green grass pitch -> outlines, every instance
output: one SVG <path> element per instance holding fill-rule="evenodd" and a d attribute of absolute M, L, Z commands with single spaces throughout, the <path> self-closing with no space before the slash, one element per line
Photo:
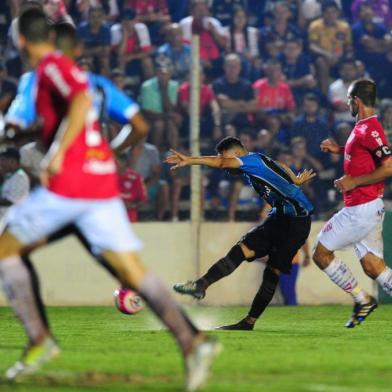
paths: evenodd
<path fill-rule="evenodd" d="M 304 391 L 325 392 L 386 392 L 392 390 L 392 306 L 383 305 L 362 325 L 352 330 L 342 327 L 352 310 L 346 306 L 301 307 L 272 307 L 268 309 L 253 332 L 210 332 L 224 343 L 224 350 L 214 365 L 212 375 L 203 391 L 218 392 L 250 392 L 255 391 L 276 392 Z M 0 381 L 0 391 L 26 392 L 105 391 L 182 391 L 183 382 L 182 363 L 178 350 L 171 337 L 147 310 L 135 316 L 123 316 L 113 307 L 64 308 L 48 308 L 53 329 L 62 349 L 62 355 L 35 375 L 15 385 L 7 384 L 2 375 Z M 24 345 L 24 337 L 21 329 L 7 308 L 0 308 L 0 374 L 19 357 Z M 223 323 L 237 321 L 245 312 L 247 308 L 223 308 L 195 306 L 188 309 L 196 323 L 206 330 Z"/>

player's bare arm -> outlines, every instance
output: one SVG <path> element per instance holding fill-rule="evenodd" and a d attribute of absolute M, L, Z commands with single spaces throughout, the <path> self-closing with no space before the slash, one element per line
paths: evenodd
<path fill-rule="evenodd" d="M 300 186 L 304 184 L 309 181 L 317 175 L 313 170 L 314 169 L 306 169 L 297 175 L 286 165 L 280 162 L 279 163 L 280 165 L 290 177 L 294 184 Z"/>
<path fill-rule="evenodd" d="M 358 187 L 372 184 L 381 182 L 392 176 L 392 158 L 386 158 L 382 163 L 380 167 L 379 167 L 371 173 L 361 176 L 357 177 L 353 177 L 346 175 L 335 181 L 335 187 L 343 192 L 349 191 L 353 189 Z"/>
<path fill-rule="evenodd" d="M 181 167 L 196 165 L 200 165 L 207 166 L 212 168 L 227 169 L 238 169 L 241 165 L 240 159 L 234 158 L 225 158 L 221 156 L 209 156 L 191 157 L 173 150 L 171 150 L 172 155 L 166 158 L 165 162 L 172 165 L 171 170 L 175 170 Z"/>
<path fill-rule="evenodd" d="M 119 134 L 113 139 L 110 145 L 114 153 L 118 155 L 125 151 L 128 147 L 133 147 L 141 141 L 145 137 L 146 137 L 149 131 L 149 127 L 147 123 L 143 117 L 140 113 L 137 113 L 129 120 L 130 126 L 123 127 Z"/>
<path fill-rule="evenodd" d="M 83 129 L 86 121 L 86 117 L 92 105 L 91 97 L 87 91 L 83 91 L 76 94 L 72 100 L 68 115 L 68 122 L 64 131 L 60 136 L 54 150 L 50 149 L 48 155 L 44 161 L 46 160 L 47 164 L 43 163 L 44 171 L 42 177 L 43 183 L 46 183 L 48 176 L 54 175 L 60 172 L 62 167 L 65 152 Z"/>
<path fill-rule="evenodd" d="M 323 152 L 327 152 L 335 154 L 341 154 L 342 152 L 342 147 L 337 144 L 334 140 L 328 138 L 328 139 L 323 140 L 320 146 L 320 147 Z"/>

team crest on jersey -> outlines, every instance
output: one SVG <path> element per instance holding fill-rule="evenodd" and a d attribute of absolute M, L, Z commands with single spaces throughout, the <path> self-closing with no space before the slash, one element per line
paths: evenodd
<path fill-rule="evenodd" d="M 365 124 L 361 124 L 359 125 L 358 126 L 357 124 L 356 129 L 359 133 L 364 134 L 368 128 L 369 127 Z"/>

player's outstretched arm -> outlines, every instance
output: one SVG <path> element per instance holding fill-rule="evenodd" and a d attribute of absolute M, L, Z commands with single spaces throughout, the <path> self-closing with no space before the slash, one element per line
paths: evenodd
<path fill-rule="evenodd" d="M 316 173 L 311 169 L 308 170 L 306 169 L 302 172 L 297 175 L 286 165 L 280 162 L 279 163 L 290 177 L 294 184 L 300 186 L 304 184 L 309 181 L 316 176 Z"/>
<path fill-rule="evenodd" d="M 191 157 L 173 150 L 171 150 L 172 155 L 168 156 L 165 161 L 168 164 L 172 165 L 171 170 L 175 170 L 181 167 L 196 165 L 202 165 L 207 166 L 212 168 L 227 169 L 236 169 L 240 167 L 241 163 L 239 159 L 235 158 L 226 158 L 219 156 L 211 156 Z"/>
<path fill-rule="evenodd" d="M 326 139 L 322 141 L 320 147 L 323 152 L 329 152 L 335 154 L 342 154 L 343 152 L 343 148 L 338 145 L 334 140 L 330 139 Z"/>
<path fill-rule="evenodd" d="M 341 191 L 346 192 L 358 187 L 372 184 L 382 182 L 388 178 L 388 177 L 392 177 L 392 158 L 388 158 L 383 161 L 380 167 L 368 174 L 361 176 L 357 177 L 353 177 L 346 175 L 335 181 L 335 187 Z"/>

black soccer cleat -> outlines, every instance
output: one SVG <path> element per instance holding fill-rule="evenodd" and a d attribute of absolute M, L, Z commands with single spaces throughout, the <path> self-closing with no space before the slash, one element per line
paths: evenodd
<path fill-rule="evenodd" d="M 246 319 L 243 319 L 238 322 L 238 323 L 230 325 L 220 326 L 222 327 L 217 327 L 216 330 L 227 330 L 252 331 L 254 328 L 254 324 L 251 324 L 246 321 Z"/>
<path fill-rule="evenodd" d="M 200 287 L 201 286 L 196 283 L 196 281 L 188 281 L 185 283 L 176 283 L 173 287 L 174 291 L 179 292 L 177 293 L 183 294 L 190 295 L 199 300 L 203 299 L 205 297 L 206 293 L 204 288 Z"/>
<path fill-rule="evenodd" d="M 351 317 L 347 322 L 345 325 L 346 328 L 353 328 L 356 326 L 361 324 L 378 306 L 376 299 L 371 296 L 369 297 L 370 301 L 366 304 L 362 304 L 358 303 L 354 304 L 353 313 Z"/>

